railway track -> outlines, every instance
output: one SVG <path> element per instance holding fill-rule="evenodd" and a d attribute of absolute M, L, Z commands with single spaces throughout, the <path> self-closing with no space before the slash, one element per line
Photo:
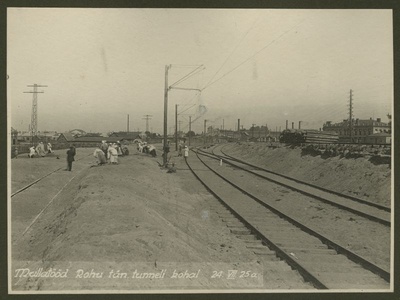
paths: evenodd
<path fill-rule="evenodd" d="M 362 257 L 315 231 L 263 201 L 224 177 L 207 164 L 196 151 L 196 156 L 192 155 L 186 162 L 193 173 L 214 196 L 228 209 L 230 215 L 241 222 L 248 230 L 252 234 L 271 250 L 275 252 L 275 255 L 284 261 L 303 276 L 304 280 L 311 283 L 316 289 L 372 289 L 385 290 L 389 289 L 390 273 L 386 271 Z M 234 234 L 238 233 L 239 228 L 232 227 L 230 231 Z"/>
<path fill-rule="evenodd" d="M 38 221 L 45 211 L 49 209 L 56 198 L 69 186 L 74 183 L 79 182 L 80 179 L 91 164 L 87 158 L 93 154 L 85 154 L 75 160 L 72 172 L 60 171 L 61 170 L 65 170 L 66 166 L 63 166 L 52 170 L 42 175 L 37 179 L 19 189 L 10 195 L 11 199 L 12 233 L 12 240 L 15 242 L 24 236 L 34 224 Z"/>
<path fill-rule="evenodd" d="M 65 169 L 65 165 L 64 167 L 60 167 L 40 177 L 34 181 L 26 185 L 13 193 L 11 193 L 11 198 L 20 193 L 26 190 L 32 186 L 36 184 L 40 181 L 53 174 L 54 173 L 63 169 Z M 79 161 L 87 157 L 85 156 L 75 160 L 78 161 Z M 92 154 L 90 154 L 86 156 L 90 156 Z"/>
<path fill-rule="evenodd" d="M 298 179 L 274 172 L 265 168 L 260 168 L 260 169 L 269 173 L 281 176 L 283 178 L 289 179 L 295 182 L 304 184 L 305 185 L 333 194 L 352 201 L 362 203 L 366 205 L 378 208 L 382 210 L 390 213 L 391 212 L 391 208 L 380 204 L 356 197 L 348 195 L 312 184 L 299 180 Z M 226 157 L 236 161 L 244 163 L 252 167 L 258 167 L 254 165 L 239 159 L 227 154 L 226 152 L 222 151 L 222 147 L 218 149 L 220 150 L 220 152 Z"/>
<path fill-rule="evenodd" d="M 311 184 L 285 175 L 280 174 L 244 161 L 224 153 L 220 147 L 214 147 L 211 153 L 201 150 L 200 150 L 203 155 L 208 155 L 216 159 L 221 160 L 236 168 L 238 168 L 254 175 L 308 196 L 312 197 L 317 200 L 321 201 L 363 217 L 369 220 L 380 223 L 388 227 L 391 225 L 391 211 L 390 207 L 383 206 L 369 201 L 347 195 Z"/>

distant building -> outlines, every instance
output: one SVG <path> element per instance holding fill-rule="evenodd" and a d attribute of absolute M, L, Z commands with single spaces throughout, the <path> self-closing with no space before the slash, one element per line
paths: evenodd
<path fill-rule="evenodd" d="M 122 140 L 117 137 L 108 137 L 94 136 L 96 137 L 90 136 L 81 136 L 79 137 L 78 137 L 73 140 L 73 144 L 77 147 L 95 147 L 99 146 L 102 142 L 102 141 L 106 141 L 108 143 L 112 143 L 123 142 Z"/>
<path fill-rule="evenodd" d="M 18 139 L 18 131 L 16 130 L 12 127 L 11 128 L 11 133 L 12 145 L 17 145 Z"/>
<path fill-rule="evenodd" d="M 377 134 L 368 135 L 370 136 L 366 137 L 366 143 L 369 144 L 378 144 L 380 145 L 385 144 L 383 145 L 391 144 L 391 134 L 387 133 L 375 133 Z"/>
<path fill-rule="evenodd" d="M 111 137 L 115 137 L 119 138 L 120 141 L 124 140 L 129 141 L 133 141 L 136 139 L 146 139 L 146 134 L 141 132 L 124 132 L 120 131 L 122 132 L 113 132 L 108 136 Z"/>
<path fill-rule="evenodd" d="M 28 133 L 18 134 L 17 139 L 18 143 L 24 144 L 25 143 L 31 143 L 35 144 L 41 141 L 45 142 L 46 141 L 51 138 L 49 137 L 51 136 L 44 137 L 46 136 L 36 136 L 32 137 L 30 133 Z"/>
<path fill-rule="evenodd" d="M 67 133 L 62 133 L 58 136 L 57 141 L 57 143 L 63 144 L 67 144 L 72 143 L 75 139 L 73 135 L 69 132 L 65 132 Z"/>
<path fill-rule="evenodd" d="M 385 134 L 390 137 L 391 133 L 391 125 L 387 123 L 382 122 L 380 118 L 375 119 L 374 121 L 371 117 L 369 120 L 361 120 L 359 119 L 353 120 L 352 129 L 350 133 L 350 127 L 349 120 L 343 120 L 343 122 L 337 123 L 332 123 L 331 121 L 327 121 L 323 126 L 323 131 L 331 131 L 336 132 L 339 136 L 339 142 L 358 143 L 375 143 L 373 138 L 369 136 L 374 136 L 377 134 Z M 386 142 L 389 139 L 385 138 Z"/>

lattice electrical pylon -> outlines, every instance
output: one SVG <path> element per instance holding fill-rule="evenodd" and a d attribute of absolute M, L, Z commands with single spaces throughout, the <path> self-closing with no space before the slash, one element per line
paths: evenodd
<path fill-rule="evenodd" d="M 29 87 L 33 87 L 33 91 L 23 92 L 26 93 L 33 93 L 32 107 L 31 120 L 31 124 L 30 128 L 31 134 L 31 141 L 33 144 L 33 137 L 37 136 L 37 106 L 38 108 L 37 101 L 37 94 L 40 93 L 45 93 L 42 91 L 38 91 L 37 88 L 40 87 L 47 87 L 47 85 L 42 85 L 35 84 L 31 85 L 26 85 Z"/>
<path fill-rule="evenodd" d="M 149 130 L 149 120 L 151 120 L 152 115 L 144 115 L 144 118 L 141 118 L 146 120 L 146 132 L 150 131 Z"/>

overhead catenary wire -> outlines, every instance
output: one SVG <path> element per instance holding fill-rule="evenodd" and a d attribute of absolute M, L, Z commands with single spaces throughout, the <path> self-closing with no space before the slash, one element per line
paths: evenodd
<path fill-rule="evenodd" d="M 199 72 L 203 71 L 205 69 L 204 66 L 205 65 L 201 65 L 194 70 L 188 73 L 188 74 L 181 78 L 177 81 L 169 86 L 169 88 L 173 87 L 187 79 L 192 76 L 193 76 Z"/>
<path fill-rule="evenodd" d="M 202 90 L 206 89 L 207 88 L 223 78 L 234 71 L 241 66 L 250 60 L 263 51 L 274 43 L 280 39 L 295 28 L 297 27 L 307 19 L 304 19 L 289 29 L 273 40 L 261 49 L 249 57 L 245 60 L 229 71 L 227 72 L 223 75 L 222 76 L 203 87 Z"/>
<path fill-rule="evenodd" d="M 231 53 L 230 53 L 226 59 L 220 67 L 212 77 L 207 83 L 206 86 L 210 83 L 224 66 L 229 59 L 231 57 L 238 47 L 242 42 L 247 35 L 254 26 L 259 19 L 259 16 L 254 22 L 252 25 L 246 32 L 242 37 L 236 46 Z"/>
<path fill-rule="evenodd" d="M 170 66 L 181 68 L 187 68 L 198 67 L 202 65 L 193 65 L 177 64 L 173 64 Z"/>

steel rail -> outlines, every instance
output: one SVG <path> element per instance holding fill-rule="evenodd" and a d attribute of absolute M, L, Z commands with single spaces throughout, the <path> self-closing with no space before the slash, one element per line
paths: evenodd
<path fill-rule="evenodd" d="M 329 288 L 325 285 L 293 258 L 289 255 L 283 250 L 264 235 L 257 229 L 253 226 L 244 218 L 212 190 L 207 185 L 194 171 L 188 162 L 185 160 L 188 167 L 194 175 L 215 198 L 222 204 L 237 218 L 248 228 L 250 229 L 251 233 L 256 235 L 265 245 L 267 245 L 276 252 L 276 255 L 285 261 L 293 268 L 301 274 L 305 280 L 313 284 L 316 288 L 321 289 L 327 289 Z M 204 162 L 199 158 L 200 162 L 201 160 L 204 165 Z"/>
<path fill-rule="evenodd" d="M 295 181 L 295 182 L 310 186 L 311 187 L 333 194 L 361 203 L 378 208 L 385 211 L 390 212 L 391 212 L 391 208 L 386 206 L 382 205 L 366 200 L 356 197 L 349 195 L 348 195 L 319 186 L 285 175 L 257 166 L 243 160 L 237 158 L 225 153 L 222 149 L 224 145 L 220 150 L 225 156 L 231 159 L 258 169 L 284 178 Z M 213 152 L 216 155 L 215 153 Z"/>
<path fill-rule="evenodd" d="M 11 198 L 12 197 L 27 189 L 38 182 L 52 174 L 64 168 L 65 167 L 61 167 L 41 177 L 27 185 L 23 187 L 15 192 L 11 194 Z M 76 160 L 77 161 L 78 161 L 86 157 L 86 156 L 85 156 L 81 158 Z M 93 154 L 89 154 L 88 156 L 92 155 Z"/>
<path fill-rule="evenodd" d="M 224 160 L 225 162 L 235 167 L 243 170 L 252 174 L 256 176 L 267 180 L 274 183 L 285 187 L 300 193 L 318 200 L 348 211 L 360 216 L 389 227 L 391 226 L 391 222 L 389 221 L 375 216 L 341 204 L 335 202 L 313 194 L 294 187 L 292 186 L 278 181 L 264 176 L 260 174 L 254 172 L 241 167 L 225 159 Z M 201 155 L 207 156 L 213 159 L 219 160 L 221 157 L 215 154 L 211 154 L 206 152 L 201 151 Z M 213 155 L 218 156 L 213 158 Z"/>
<path fill-rule="evenodd" d="M 202 163 L 215 174 L 240 191 L 270 210 L 307 233 L 317 238 L 326 245 L 330 248 L 345 256 L 354 262 L 360 265 L 366 269 L 378 275 L 386 281 L 390 283 L 390 273 L 386 271 L 364 258 L 349 250 L 337 243 L 322 235 L 310 228 L 304 225 L 298 221 L 266 203 L 257 197 L 248 192 L 229 180 L 225 178 L 211 168 L 197 155 L 197 156 Z"/>

